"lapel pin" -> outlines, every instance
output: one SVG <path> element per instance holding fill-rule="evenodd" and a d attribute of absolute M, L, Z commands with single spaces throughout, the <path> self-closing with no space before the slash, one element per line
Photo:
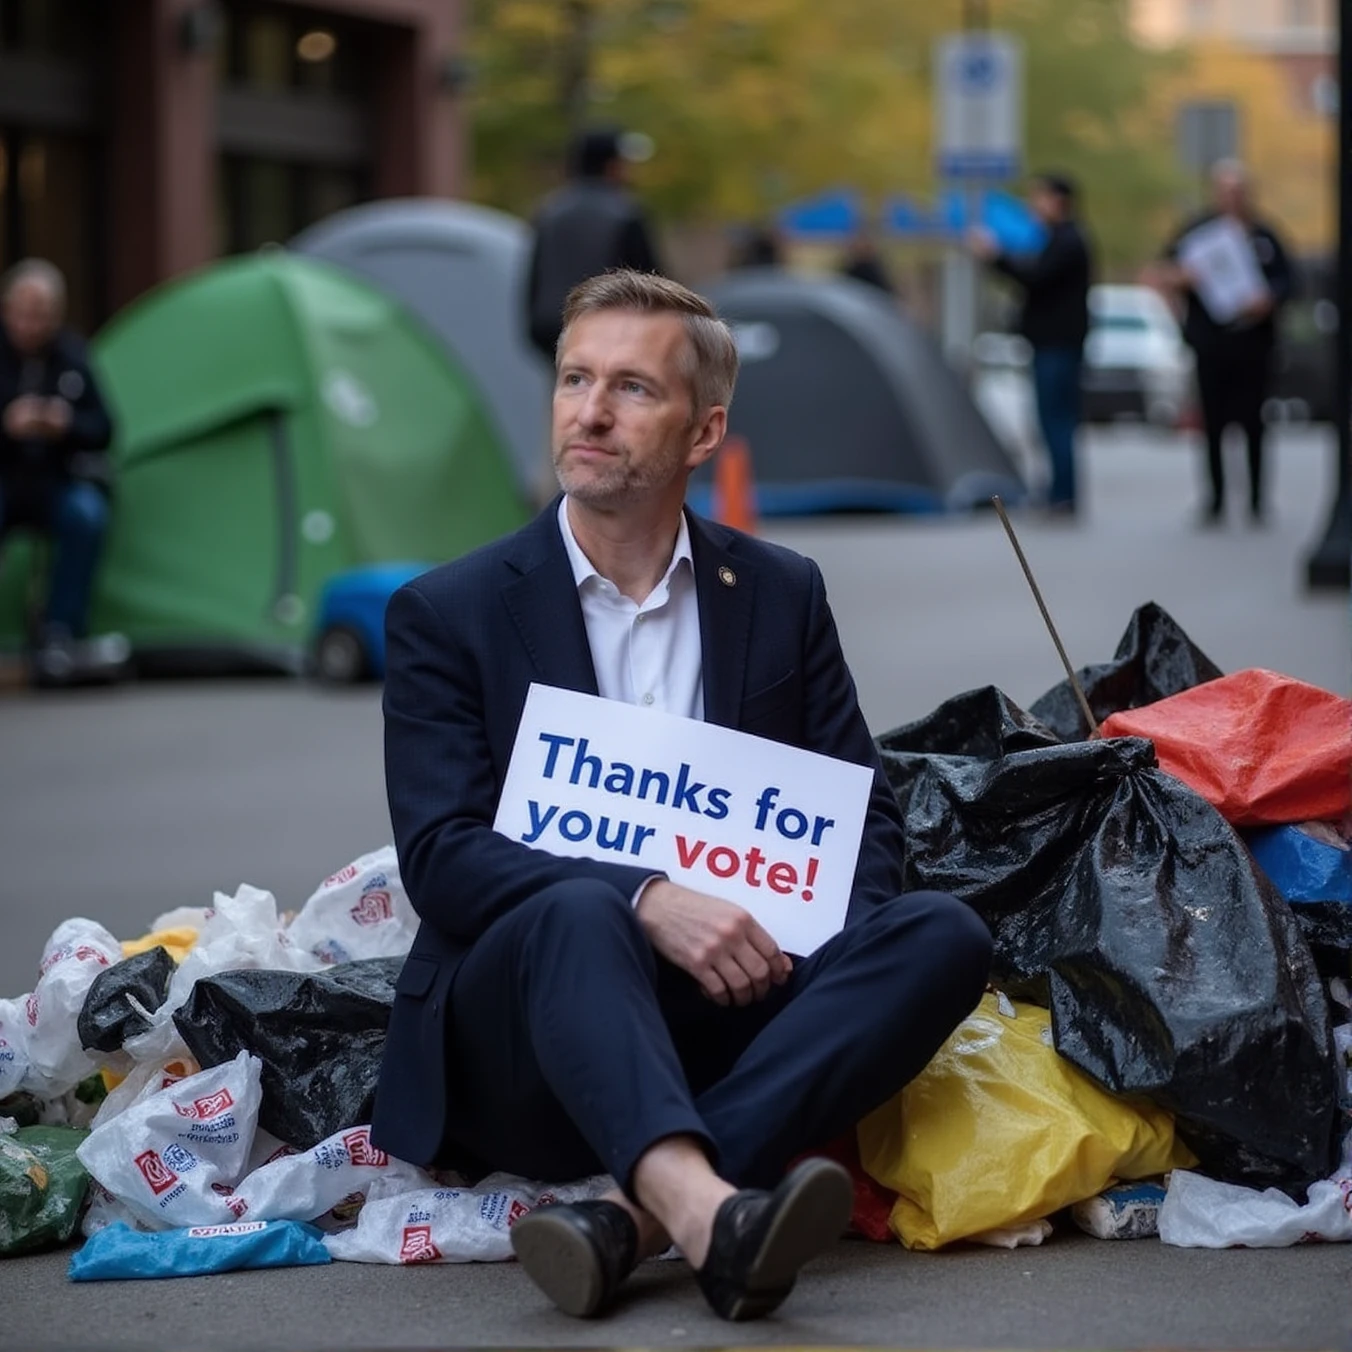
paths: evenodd
<path fill-rule="evenodd" d="M 718 570 L 718 575 L 721 582 L 728 587 L 732 587 L 736 585 L 736 575 L 734 571 L 726 565 L 721 565 Z"/>

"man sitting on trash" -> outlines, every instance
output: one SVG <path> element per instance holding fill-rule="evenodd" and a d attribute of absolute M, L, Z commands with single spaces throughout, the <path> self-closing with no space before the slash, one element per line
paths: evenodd
<path fill-rule="evenodd" d="M 815 563 L 682 510 L 688 477 L 722 442 L 738 362 L 731 334 L 702 297 L 658 276 L 622 270 L 585 281 L 569 295 L 557 357 L 551 452 L 563 495 L 522 531 L 414 580 L 390 600 L 385 700 L 387 788 L 403 880 L 423 923 L 398 981 L 374 1115 L 374 1140 L 400 1158 L 558 1182 L 607 1171 L 618 1186 L 602 1200 L 540 1208 L 515 1223 L 512 1246 L 530 1277 L 559 1307 L 576 1316 L 600 1313 L 639 1260 L 677 1244 L 714 1311 L 731 1320 L 767 1315 L 790 1293 L 799 1267 L 836 1240 L 852 1212 L 852 1182 L 834 1162 L 799 1156 L 847 1130 L 917 1074 L 981 995 L 991 944 L 980 918 L 950 895 L 903 894 L 903 825 L 858 704 Z M 492 825 L 528 688 L 533 681 L 709 721 L 873 768 L 871 794 L 845 927 L 812 954 L 786 954 L 747 911 L 638 866 L 554 856 L 493 832 Z"/>
<path fill-rule="evenodd" d="M 63 327 L 66 289 L 61 272 L 46 260 L 30 259 L 16 264 L 0 281 L 0 540 L 15 526 L 29 526 L 52 538 L 55 547 L 34 666 L 39 684 L 57 684 L 73 669 L 72 644 L 85 635 L 92 584 L 107 526 L 109 469 L 105 451 L 113 435 L 111 423 L 79 339 Z"/>

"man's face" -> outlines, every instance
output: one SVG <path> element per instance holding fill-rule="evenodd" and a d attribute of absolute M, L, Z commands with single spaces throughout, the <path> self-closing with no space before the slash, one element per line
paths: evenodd
<path fill-rule="evenodd" d="M 1035 216 L 1045 224 L 1054 224 L 1062 219 L 1064 212 L 1064 203 L 1062 197 L 1044 184 L 1038 183 L 1033 186 L 1029 193 L 1029 206 Z"/>
<path fill-rule="evenodd" d="M 1242 176 L 1234 173 L 1221 172 L 1216 174 L 1213 180 L 1213 191 L 1216 207 L 1221 213 L 1242 216 L 1246 213 L 1248 205 L 1247 186 Z"/>
<path fill-rule="evenodd" d="M 21 355 L 33 355 L 43 350 L 57 333 L 61 320 L 60 306 L 48 287 L 39 282 L 30 280 L 15 283 L 6 294 L 0 314 L 10 341 Z"/>
<path fill-rule="evenodd" d="M 552 455 L 557 478 L 565 493 L 582 504 L 608 510 L 659 497 L 679 484 L 682 495 L 688 472 L 714 452 L 722 434 L 722 411 L 693 417 L 692 395 L 681 363 L 689 342 L 679 316 L 598 310 L 580 317 L 568 328 L 559 357 L 553 404 Z M 709 431 L 710 415 L 717 426 Z"/>

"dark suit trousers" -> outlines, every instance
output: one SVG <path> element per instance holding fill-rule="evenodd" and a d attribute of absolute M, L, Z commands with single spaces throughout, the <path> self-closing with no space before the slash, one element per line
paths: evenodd
<path fill-rule="evenodd" d="M 553 885 L 494 924 L 474 946 L 453 980 L 445 1160 L 555 1182 L 606 1171 L 630 1191 L 634 1166 L 645 1151 L 663 1138 L 685 1133 L 701 1139 L 723 1177 L 740 1186 L 772 1186 L 795 1156 L 847 1130 L 916 1075 L 981 996 L 992 949 L 984 923 L 965 905 L 940 893 L 912 893 L 873 910 L 796 966 L 788 982 L 751 1006 L 724 1008 L 703 997 L 695 980 L 653 952 L 626 897 L 605 883 L 571 881 Z"/>

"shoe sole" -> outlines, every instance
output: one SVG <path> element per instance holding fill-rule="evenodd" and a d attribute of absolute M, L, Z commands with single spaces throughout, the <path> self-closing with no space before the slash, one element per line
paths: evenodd
<path fill-rule="evenodd" d="M 516 1258 L 535 1285 L 561 1310 L 576 1317 L 588 1317 L 597 1313 L 602 1305 L 605 1291 L 605 1277 L 593 1246 L 573 1225 L 543 1210 L 523 1216 L 511 1227 L 510 1238 Z"/>
<path fill-rule="evenodd" d="M 789 1295 L 800 1268 L 831 1246 L 845 1230 L 853 1213 L 854 1189 L 848 1172 L 830 1160 L 815 1159 L 800 1164 L 787 1177 L 788 1195 L 767 1231 L 760 1249 L 747 1270 L 745 1293 L 736 1299 L 726 1317 L 737 1322 L 761 1317 L 774 1310 Z"/>

